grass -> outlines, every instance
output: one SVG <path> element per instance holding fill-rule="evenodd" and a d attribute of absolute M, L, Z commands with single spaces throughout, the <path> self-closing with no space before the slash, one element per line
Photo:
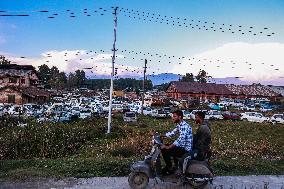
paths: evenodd
<path fill-rule="evenodd" d="M 4 127 L 0 128 L 0 179 L 24 179 L 34 177 L 54 177 L 58 178 L 67 177 L 121 176 L 126 176 L 129 172 L 129 168 L 132 162 L 143 159 L 143 157 L 149 153 L 151 146 L 151 131 L 154 130 L 163 133 L 173 128 L 174 126 L 170 119 L 155 119 L 144 116 L 139 117 L 138 123 L 134 124 L 128 124 L 123 122 L 121 115 L 115 115 L 112 124 L 113 126 L 111 135 L 106 135 L 106 120 L 94 118 L 90 120 L 86 120 L 68 124 L 52 124 L 38 125 L 34 122 L 30 122 L 28 127 L 24 128 L 14 127 Z M 284 129 L 283 125 L 276 125 L 245 122 L 219 121 L 211 121 L 211 127 L 213 135 L 212 148 L 213 152 L 212 165 L 214 171 L 216 175 L 243 175 L 284 174 L 284 143 L 283 139 L 284 133 Z M 197 127 L 191 120 L 190 122 L 195 133 Z"/>

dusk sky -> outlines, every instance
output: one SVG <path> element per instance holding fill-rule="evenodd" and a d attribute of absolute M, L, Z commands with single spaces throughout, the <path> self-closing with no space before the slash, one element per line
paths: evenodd
<path fill-rule="evenodd" d="M 101 75 L 110 75 L 114 20 L 111 7 L 118 6 L 117 47 L 117 54 L 116 65 L 119 75 L 142 75 L 142 68 L 144 64 L 144 59 L 148 58 L 148 67 L 147 74 L 170 73 L 182 74 L 189 73 L 197 74 L 200 69 L 207 71 L 214 78 L 241 77 L 242 80 L 267 84 L 284 85 L 284 0 L 154 0 L 122 0 L 118 1 L 112 0 L 46 0 L 42 1 L 34 0 L 0 0 L 0 54 L 5 55 L 8 59 L 20 64 L 31 64 L 37 66 L 44 64 L 51 66 L 55 65 L 62 71 L 67 73 L 87 67 L 95 67 L 91 70 L 85 70 L 90 77 Z M 4 15 L 20 15 L 26 14 L 30 16 L 21 17 Z M 38 12 L 45 10 L 49 12 Z"/>

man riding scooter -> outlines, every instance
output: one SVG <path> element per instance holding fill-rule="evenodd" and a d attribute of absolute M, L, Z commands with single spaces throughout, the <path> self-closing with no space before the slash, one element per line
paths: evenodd
<path fill-rule="evenodd" d="M 213 175 L 209 168 L 207 158 L 203 161 L 194 160 L 196 154 L 194 150 L 192 150 L 192 144 L 193 140 L 192 131 L 191 127 L 182 119 L 183 115 L 181 111 L 178 110 L 173 113 L 172 119 L 174 123 L 178 123 L 176 127 L 173 131 L 166 133 L 166 137 L 170 137 L 179 132 L 179 136 L 171 145 L 164 145 L 163 141 L 160 135 L 153 130 L 152 144 L 152 148 L 150 154 L 146 156 L 143 161 L 138 161 L 134 162 L 131 166 L 131 171 L 129 175 L 128 180 L 130 187 L 134 189 L 146 189 L 148 185 L 150 178 L 155 180 L 158 185 L 161 182 L 169 182 L 173 185 L 178 186 L 182 185 L 187 186 L 187 185 L 196 188 L 204 189 L 213 179 Z M 203 133 L 203 127 L 204 121 L 199 121 L 198 114 L 197 117 L 197 123 L 201 123 L 199 131 L 196 136 L 197 142 L 197 147 L 201 152 L 204 148 L 202 144 L 207 144 L 208 142 L 207 137 L 205 137 L 205 143 L 198 140 L 203 141 L 202 137 L 203 136 L 199 137 L 200 132 Z M 174 175 L 176 176 L 171 175 L 174 171 L 171 160 L 172 157 L 176 158 L 181 163 L 178 166 L 180 172 L 181 168 L 183 170 L 182 174 Z M 161 154 L 163 155 L 166 165 L 162 172 L 164 173 L 160 176 L 161 170 L 161 163 L 160 158 Z M 186 163 L 181 164 L 184 157 Z M 201 157 L 203 153 L 200 153 Z M 203 117 L 201 114 L 201 118 Z M 210 139 L 211 142 L 211 136 Z"/>
<path fill-rule="evenodd" d="M 195 123 L 198 124 L 198 129 L 196 133 L 193 137 L 193 146 L 196 157 L 193 158 L 200 161 L 204 161 L 205 159 L 209 159 L 211 155 L 210 145 L 211 143 L 211 130 L 209 124 L 207 120 L 205 120 L 205 113 L 201 111 L 199 111 L 195 113 Z M 183 172 L 185 172 L 186 167 L 189 166 L 190 162 L 189 162 L 192 158 L 194 156 L 187 156 L 189 157 L 185 157 L 183 164 Z M 208 164 L 208 168 L 210 169 L 211 173 L 213 173 L 211 168 Z"/>
<path fill-rule="evenodd" d="M 183 120 L 183 112 L 179 110 L 177 110 L 172 113 L 172 118 L 173 122 L 177 124 L 175 128 L 170 132 L 167 132 L 165 136 L 169 138 L 173 136 L 178 132 L 179 136 L 172 144 L 168 145 L 162 145 L 161 147 L 161 151 L 166 165 L 162 170 L 162 174 L 165 175 L 171 174 L 175 171 L 172 167 L 171 157 L 172 158 L 181 158 L 186 154 L 191 154 L 192 150 L 192 141 L 193 143 L 192 129 L 190 125 Z"/>

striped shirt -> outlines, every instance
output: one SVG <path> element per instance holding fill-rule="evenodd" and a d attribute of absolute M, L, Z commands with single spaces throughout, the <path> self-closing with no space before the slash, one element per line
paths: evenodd
<path fill-rule="evenodd" d="M 192 144 L 193 140 L 192 129 L 190 125 L 183 120 L 182 121 L 182 122 L 177 125 L 172 131 L 166 133 L 166 136 L 170 138 L 170 137 L 174 136 L 177 132 L 179 133 L 179 137 L 175 140 L 173 144 L 178 147 L 180 147 L 184 148 L 188 152 L 192 150 Z"/>

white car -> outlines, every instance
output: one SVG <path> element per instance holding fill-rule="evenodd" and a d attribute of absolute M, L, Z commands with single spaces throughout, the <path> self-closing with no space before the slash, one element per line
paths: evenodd
<path fill-rule="evenodd" d="M 223 119 L 223 116 L 221 112 L 219 111 L 210 111 L 206 113 L 205 118 L 206 119 L 211 119 L 218 120 Z"/>
<path fill-rule="evenodd" d="M 268 107 L 261 107 L 259 110 L 262 112 L 272 111 L 272 108 Z"/>
<path fill-rule="evenodd" d="M 73 106 L 71 109 L 71 114 L 74 115 L 78 115 L 79 117 L 80 111 L 80 107 L 78 106 Z"/>
<path fill-rule="evenodd" d="M 166 118 L 167 116 L 166 112 L 165 112 L 161 109 L 155 109 L 153 110 L 152 111 L 151 116 L 157 118 Z"/>
<path fill-rule="evenodd" d="M 273 124 L 280 123 L 280 124 L 284 124 L 284 115 L 282 114 L 275 114 L 270 118 L 270 122 Z"/>
<path fill-rule="evenodd" d="M 84 119 L 89 118 L 93 115 L 92 114 L 91 110 L 85 109 L 83 110 L 81 110 L 79 116 L 80 119 Z"/>
<path fill-rule="evenodd" d="M 18 105 L 13 105 L 13 107 L 12 105 L 8 111 L 8 114 L 12 116 L 18 116 L 22 114 L 23 112 L 23 107 Z"/>
<path fill-rule="evenodd" d="M 240 110 L 249 111 L 255 111 L 256 109 L 254 105 L 246 105 L 248 106 L 243 106 L 239 107 Z"/>
<path fill-rule="evenodd" d="M 185 110 L 182 110 L 183 114 L 183 119 L 187 120 L 190 119 L 190 112 Z"/>
<path fill-rule="evenodd" d="M 248 112 L 241 114 L 241 120 L 253 122 L 260 122 L 258 123 L 268 122 L 270 119 L 269 118 L 264 116 L 260 113 L 254 112 Z"/>
<path fill-rule="evenodd" d="M 206 110 L 192 110 L 192 111 L 189 115 L 189 119 L 191 119 L 195 120 L 195 113 L 199 111 L 201 111 L 205 113 L 208 111 Z"/>
<path fill-rule="evenodd" d="M 152 111 L 153 110 L 149 107 L 143 107 L 143 114 L 146 115 L 151 115 Z M 141 109 L 139 109 L 138 112 L 140 115 L 142 113 Z"/>

